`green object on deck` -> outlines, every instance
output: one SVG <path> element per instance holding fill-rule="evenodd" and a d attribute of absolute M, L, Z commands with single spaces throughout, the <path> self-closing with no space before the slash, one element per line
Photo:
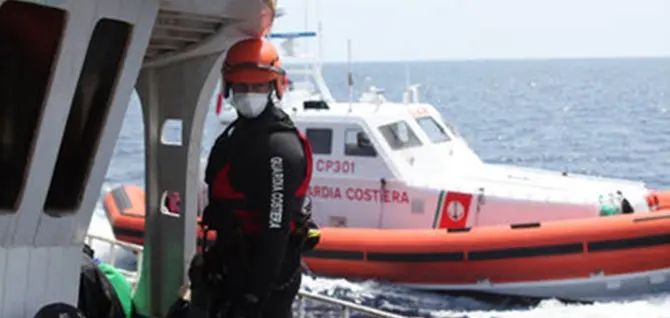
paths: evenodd
<path fill-rule="evenodd" d="M 603 205 L 602 207 L 601 205 L 600 214 L 602 216 L 610 216 L 619 214 L 617 208 L 611 205 Z"/>
<path fill-rule="evenodd" d="M 604 195 L 599 195 L 599 202 L 601 206 L 600 211 L 600 216 L 611 216 L 620 214 L 620 210 L 617 204 L 618 203 L 620 204 L 621 200 L 619 198 L 618 202 L 613 194 L 609 193 L 606 199 Z"/>
<path fill-rule="evenodd" d="M 114 288 L 121 304 L 123 308 L 126 318 L 132 318 L 132 288 L 130 284 L 123 275 L 115 268 L 111 265 L 106 263 L 100 263 L 98 266 L 102 272 L 103 272 Z"/>

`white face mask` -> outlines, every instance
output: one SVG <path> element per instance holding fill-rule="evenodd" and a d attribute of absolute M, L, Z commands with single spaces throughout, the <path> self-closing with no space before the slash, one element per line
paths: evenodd
<path fill-rule="evenodd" d="M 250 118 L 254 118 L 261 114 L 265 108 L 268 104 L 268 93 L 233 93 L 231 104 L 239 113 L 245 117 Z"/>

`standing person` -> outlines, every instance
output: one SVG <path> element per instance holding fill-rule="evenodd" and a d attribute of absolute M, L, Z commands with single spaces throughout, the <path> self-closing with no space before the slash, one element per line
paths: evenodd
<path fill-rule="evenodd" d="M 270 317 L 277 318 L 292 317 L 292 304 L 301 284 L 301 254 L 310 226 L 310 215 L 303 210 L 307 189 L 311 180 L 312 154 L 309 142 L 297 129 L 287 114 L 278 107 L 282 97 L 285 76 L 276 49 L 264 39 L 246 39 L 235 44 L 228 50 L 223 69 L 223 93 L 225 98 L 231 97 L 231 102 L 239 117 L 217 139 L 210 153 L 205 173 L 205 181 L 208 186 L 208 205 L 203 213 L 203 225 L 216 232 L 217 240 L 213 246 L 204 253 L 207 270 L 223 273 L 222 284 L 224 290 L 214 288 L 215 293 L 224 293 L 229 302 L 229 317 Z M 193 298 L 197 297 L 197 289 L 192 277 Z M 209 304 L 221 302 L 213 299 Z"/>

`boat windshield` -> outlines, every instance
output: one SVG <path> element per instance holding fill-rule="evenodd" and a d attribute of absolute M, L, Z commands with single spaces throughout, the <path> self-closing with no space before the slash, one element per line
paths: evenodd
<path fill-rule="evenodd" d="M 426 134 L 433 143 L 438 143 L 447 142 L 451 140 L 451 138 L 444 127 L 439 124 L 432 116 L 429 115 L 425 116 L 416 118 L 418 124 L 421 128 Z"/>
<path fill-rule="evenodd" d="M 442 117 L 442 122 L 447 128 L 454 137 L 461 137 L 461 135 L 457 128 L 449 122 L 445 120 Z"/>
<path fill-rule="evenodd" d="M 416 147 L 422 145 L 420 140 L 405 121 L 399 121 L 388 124 L 379 126 L 378 129 L 389 145 L 393 150 L 398 150 Z"/>

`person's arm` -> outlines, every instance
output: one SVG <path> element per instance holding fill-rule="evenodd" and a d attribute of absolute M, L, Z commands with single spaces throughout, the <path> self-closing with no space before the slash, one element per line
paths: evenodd
<path fill-rule="evenodd" d="M 294 212 L 300 209 L 301 201 L 295 198 L 295 193 L 302 183 L 305 176 L 306 163 L 301 143 L 297 136 L 291 132 L 273 133 L 269 139 L 268 154 L 259 158 L 258 177 L 256 189 L 250 196 L 251 202 L 258 202 L 260 231 L 250 268 L 249 283 L 249 293 L 261 301 L 267 297 L 274 286 L 283 263 L 289 241 L 290 225 Z"/>
<path fill-rule="evenodd" d="M 204 179 L 203 177 L 205 192 L 204 194 L 206 203 L 200 212 L 200 222 L 205 225 L 211 227 L 219 225 L 222 212 L 220 211 L 222 198 L 216 197 L 214 190 L 218 187 L 216 183 L 218 175 L 220 174 L 223 167 L 221 162 L 222 158 L 221 153 L 225 151 L 224 144 L 221 140 L 225 134 L 221 134 L 217 139 L 212 147 L 208 156 L 204 172 Z"/>

